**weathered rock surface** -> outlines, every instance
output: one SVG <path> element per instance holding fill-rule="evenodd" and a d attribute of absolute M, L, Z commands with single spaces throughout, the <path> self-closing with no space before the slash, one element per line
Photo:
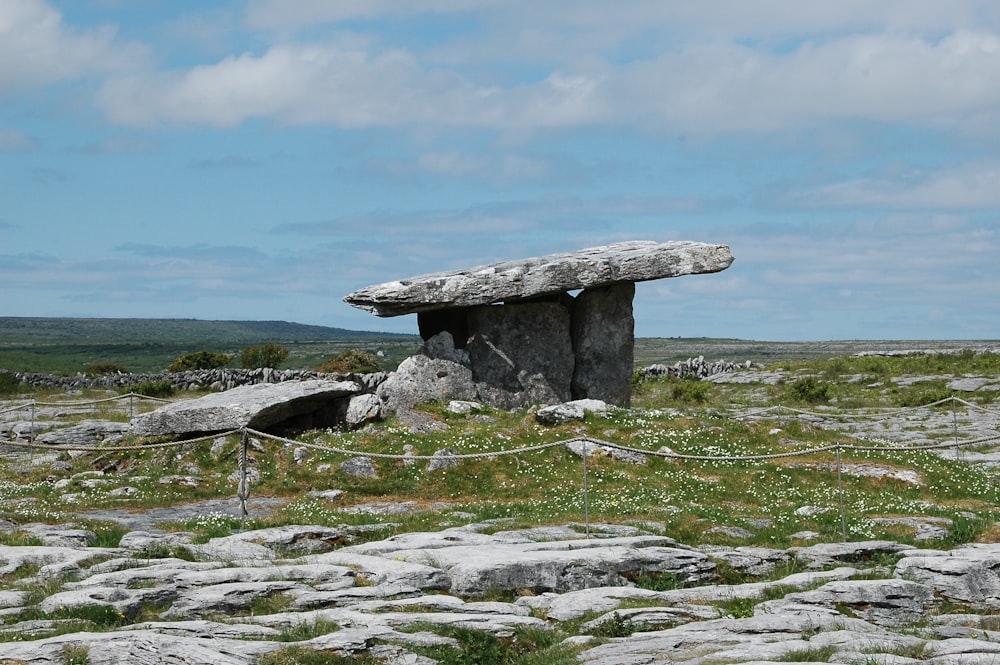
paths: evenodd
<path fill-rule="evenodd" d="M 583 421 L 587 413 L 603 413 L 609 411 L 609 405 L 603 401 L 594 399 L 581 399 L 543 407 L 535 412 L 535 417 L 538 422 L 548 425 L 557 425 L 575 421 Z"/>
<path fill-rule="evenodd" d="M 0 575 L 14 581 L 10 590 L 0 591 L 0 662 L 22 665 L 51 665 L 84 654 L 92 665 L 175 663 L 191 665 L 255 665 L 263 656 L 291 647 L 404 663 L 431 665 L 431 661 L 415 652 L 424 646 L 458 644 L 427 627 L 454 626 L 489 632 L 508 640 L 520 628 L 572 630 L 566 643 L 578 645 L 580 662 L 600 665 L 725 662 L 761 665 L 774 662 L 891 663 L 988 663 L 1000 658 L 1000 633 L 988 629 L 1000 595 L 1000 545 L 971 545 L 947 551 L 918 550 L 886 541 L 826 544 L 792 550 L 712 547 L 705 553 L 627 525 L 592 525 L 592 538 L 582 537 L 577 524 L 484 533 L 484 524 L 432 532 L 399 534 L 383 540 L 342 547 L 348 527 L 290 526 L 242 532 L 194 546 L 184 534 L 130 532 L 116 548 L 91 548 L 71 539 L 64 547 L 0 547 Z M 795 573 L 781 578 L 735 584 L 718 584 L 715 561 L 725 561 L 734 569 L 768 574 L 794 556 L 818 563 L 852 560 L 852 565 Z M 638 574 L 675 576 L 684 586 L 662 592 L 635 586 Z M 150 558 L 151 548 L 167 546 L 200 559 Z M 867 562 L 892 552 L 903 554 L 893 570 Z M 513 602 L 479 601 L 479 596 L 517 592 L 525 595 Z M 117 617 L 118 627 L 102 628 L 82 617 Z M 589 646 L 593 635 L 606 634 L 609 626 L 620 635 Z M 52 525 L 49 533 L 73 532 L 71 525 Z"/>
<path fill-rule="evenodd" d="M 635 284 L 630 282 L 599 288 L 586 289 L 574 300 L 572 306 L 572 337 L 575 362 L 570 393 L 577 399 L 595 399 L 623 406 L 630 405 L 632 372 L 634 363 L 634 322 L 632 305 L 635 289 Z"/>
<path fill-rule="evenodd" d="M 467 345 L 473 379 L 477 385 L 477 399 L 501 408 L 513 408 L 534 404 L 548 404 L 567 401 L 572 398 L 571 386 L 575 360 L 570 328 L 571 322 L 569 308 L 557 302 L 541 302 L 499 307 L 477 307 L 470 310 L 468 323 L 470 334 Z"/>
<path fill-rule="evenodd" d="M 896 564 L 896 574 L 931 585 L 940 597 L 951 602 L 967 604 L 981 610 L 1000 611 L 1000 548 L 994 545 L 967 545 L 948 552 L 936 551 L 914 550 Z"/>
<path fill-rule="evenodd" d="M 40 435 L 36 438 L 36 442 L 52 445 L 92 446 L 99 444 L 107 437 L 127 433 L 130 429 L 130 425 L 126 423 L 98 420 L 85 420 L 75 425 L 50 431 Z"/>
<path fill-rule="evenodd" d="M 338 402 L 362 392 L 362 388 L 358 383 L 346 381 L 310 380 L 306 381 L 249 385 L 195 399 L 171 403 L 132 419 L 132 433 L 142 436 L 154 436 L 166 434 L 224 431 L 246 427 L 263 430 L 277 426 L 296 424 L 304 429 L 308 426 L 328 426 L 342 421 L 341 414 L 346 405 L 341 406 Z"/>
<path fill-rule="evenodd" d="M 449 359 L 421 353 L 404 360 L 398 367 L 378 388 L 377 394 L 387 412 L 397 412 L 421 403 L 437 400 L 475 400 L 477 396 L 477 388 L 467 361 L 464 365 Z M 442 337 L 447 335 L 448 345 L 453 352 L 449 333 L 439 333 Z M 429 345 L 425 344 L 425 352 Z"/>
<path fill-rule="evenodd" d="M 508 303 L 581 289 L 695 274 L 718 272 L 728 267 L 734 260 L 727 246 L 683 241 L 660 243 L 649 241 L 631 241 L 577 251 L 481 266 L 462 270 L 424 275 L 367 287 L 354 292 L 344 298 L 345 302 L 383 317 L 450 308 L 468 307 L 501 302 Z"/>

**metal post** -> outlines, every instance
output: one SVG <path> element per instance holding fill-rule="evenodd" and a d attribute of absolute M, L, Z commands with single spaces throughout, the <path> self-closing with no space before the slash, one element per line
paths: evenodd
<path fill-rule="evenodd" d="M 241 530 L 245 531 L 248 512 L 246 505 L 246 501 L 249 495 L 249 491 L 247 479 L 247 456 L 248 442 L 249 438 L 248 433 L 244 430 L 241 435 L 240 447 L 238 455 L 239 475 L 239 479 L 237 495 L 240 500 L 241 514 Z"/>
<path fill-rule="evenodd" d="M 957 414 L 956 400 L 953 395 L 952 400 L 953 426 L 955 445 L 955 459 L 960 459 L 960 450 L 958 433 Z"/>
<path fill-rule="evenodd" d="M 588 442 L 584 439 L 583 446 L 583 473 L 584 495 L 585 523 L 586 538 L 590 539 L 589 512 L 589 491 L 587 471 L 587 458 L 589 453 Z"/>
<path fill-rule="evenodd" d="M 842 537 L 842 542 L 847 542 L 844 492 L 842 479 L 841 466 L 841 456 L 839 444 L 836 450 L 837 474 L 839 493 L 840 515 L 841 519 Z"/>

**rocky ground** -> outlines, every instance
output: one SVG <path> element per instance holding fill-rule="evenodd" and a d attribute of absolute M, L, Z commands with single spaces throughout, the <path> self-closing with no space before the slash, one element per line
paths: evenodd
<path fill-rule="evenodd" d="M 810 544 L 784 549 L 678 543 L 657 523 L 562 525 L 519 530 L 500 520 L 385 537 L 368 526 L 288 526 L 246 531 L 197 543 L 193 534 L 166 530 L 165 526 L 208 514 L 240 515 L 238 499 L 219 500 L 138 511 L 111 509 L 80 514 L 79 519 L 113 521 L 129 530 L 113 547 L 94 547 L 97 536 L 79 523 L 0 525 L 0 531 L 30 535 L 32 545 L 0 545 L 0 665 L 113 664 L 255 665 L 298 662 L 275 659 L 292 648 L 397 665 L 430 665 L 435 647 L 462 647 L 450 628 L 473 629 L 511 643 L 534 631 L 552 636 L 585 664 L 610 665 L 824 662 L 864 665 L 1000 663 L 1000 544 L 973 544 L 942 552 L 888 541 Z M 733 417 L 772 419 L 776 432 L 791 418 L 854 435 L 911 446 L 994 437 L 1000 427 L 995 411 L 972 407 L 872 411 L 857 419 L 843 417 L 833 405 L 773 414 L 747 406 Z M 12 422 L 6 434 L 14 439 L 25 426 L 39 434 L 65 413 L 63 409 L 35 410 L 31 422 Z M 779 372 L 745 371 L 712 379 L 765 385 L 785 379 Z M 983 464 L 1000 463 L 1000 453 L 987 446 L 940 452 Z M 967 377 L 952 377 L 957 393 L 1000 389 L 998 380 L 970 383 Z M 910 526 L 938 539 L 952 524 L 924 521 Z M 267 514 L 281 499 L 250 498 L 251 515 Z M 900 473 L 899 468 L 844 466 L 843 474 Z M 387 517 L 414 507 L 387 503 L 369 506 Z M 89 430 L 80 435 L 90 439 L 114 436 L 114 431 Z M 439 505 L 442 523 L 452 518 L 447 505 Z M 32 452 L 32 463 L 52 460 Z"/>
<path fill-rule="evenodd" d="M 347 528 L 296 526 L 250 531 L 195 544 L 183 533 L 132 531 L 114 548 L 86 547 L 93 535 L 71 525 L 26 527 L 45 546 L 0 546 L 0 574 L 7 583 L 0 593 L 0 663 L 38 665 L 67 662 L 153 664 L 249 665 L 291 646 L 343 655 L 374 656 L 388 663 L 433 663 L 419 652 L 430 645 L 457 644 L 439 629 L 458 625 L 512 640 L 524 630 L 553 631 L 579 651 L 578 661 L 589 664 L 826 662 L 843 663 L 996 663 L 1000 656 L 1000 545 L 971 545 L 948 552 L 917 549 L 887 541 L 815 545 L 790 549 L 689 547 L 657 534 L 657 525 L 591 525 L 589 539 L 576 524 L 521 530 L 503 530 L 503 523 L 487 523 L 351 544 L 358 534 Z M 636 584 L 653 579 L 675 581 L 676 588 L 655 591 Z M 723 570 L 726 576 L 758 581 L 721 584 Z"/>

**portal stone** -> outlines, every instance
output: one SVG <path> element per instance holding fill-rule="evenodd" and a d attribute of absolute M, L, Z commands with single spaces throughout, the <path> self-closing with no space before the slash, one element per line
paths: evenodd
<path fill-rule="evenodd" d="M 571 318 L 572 324 L 571 333 L 575 363 L 571 389 L 573 399 L 594 399 L 621 406 L 629 406 L 633 365 L 634 336 L 633 301 L 635 287 L 632 282 L 585 290 L 574 299 Z"/>
<path fill-rule="evenodd" d="M 570 327 L 570 310 L 559 302 L 539 302 L 497 306 L 474 307 L 469 314 L 470 339 L 467 346 L 474 380 L 478 385 L 479 400 L 503 408 L 560 402 L 570 399 L 574 363 Z"/>

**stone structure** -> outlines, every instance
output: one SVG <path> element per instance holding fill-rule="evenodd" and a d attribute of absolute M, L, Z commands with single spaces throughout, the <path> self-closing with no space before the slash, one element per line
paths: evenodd
<path fill-rule="evenodd" d="M 337 425 L 344 423 L 343 414 L 350 408 L 350 399 L 361 393 L 361 387 L 354 382 L 342 381 L 312 380 L 308 381 L 250 385 L 219 393 L 213 393 L 197 399 L 175 402 L 134 418 L 131 424 L 131 433 L 142 436 L 212 432 L 249 427 L 255 429 L 304 429 Z"/>
<path fill-rule="evenodd" d="M 401 375 L 381 387 L 380 393 L 390 409 L 421 401 L 413 386 L 423 385 L 429 398 L 472 399 L 507 408 L 582 399 L 596 399 L 627 407 L 630 401 L 634 338 L 633 302 L 635 282 L 722 271 L 734 260 L 727 246 L 690 242 L 631 241 L 566 253 L 410 278 L 368 287 L 347 295 L 345 302 L 383 317 L 416 313 L 427 360 L 401 365 Z"/>

